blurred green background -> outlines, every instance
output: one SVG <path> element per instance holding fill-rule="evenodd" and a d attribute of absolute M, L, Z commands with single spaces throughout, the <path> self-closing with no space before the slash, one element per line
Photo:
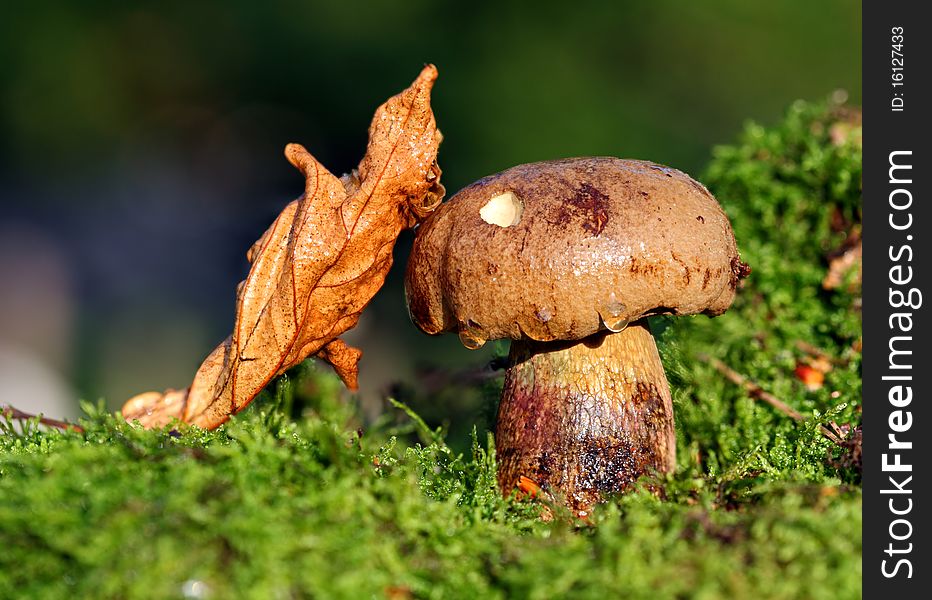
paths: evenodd
<path fill-rule="evenodd" d="M 113 408 L 138 391 L 186 386 L 203 357 L 230 332 L 235 285 L 246 273 L 245 251 L 286 203 L 302 191 L 302 180 L 281 155 L 287 141 L 301 142 L 336 174 L 350 170 L 362 156 L 374 107 L 407 86 L 426 61 L 440 69 L 433 106 L 445 138 L 439 158 L 450 193 L 478 178 L 519 163 L 578 155 L 609 155 L 648 159 L 698 174 L 709 159 L 711 146 L 732 140 L 747 118 L 773 124 L 792 101 L 844 93 L 860 105 L 860 3 L 849 0 L 754 3 L 735 0 L 624 2 L 439 3 L 435 2 L 212 2 L 120 2 L 110 1 L 5 3 L 0 19 L 0 402 L 57 416 L 75 416 L 78 398 L 106 398 Z M 496 348 L 468 352 L 454 336 L 427 338 L 408 322 L 400 279 L 412 234 L 406 233 L 398 244 L 393 274 L 348 341 L 364 349 L 360 397 L 368 417 L 379 413 L 386 393 L 451 401 L 426 413 L 436 421 L 474 409 L 475 400 L 455 390 L 464 380 L 415 371 L 433 365 L 443 373 L 484 365 Z"/>

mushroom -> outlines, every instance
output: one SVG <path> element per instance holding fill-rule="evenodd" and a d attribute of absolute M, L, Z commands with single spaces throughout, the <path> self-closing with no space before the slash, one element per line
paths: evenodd
<path fill-rule="evenodd" d="M 676 445 L 671 394 L 646 317 L 654 315 L 721 314 L 732 304 L 738 282 L 750 269 L 740 261 L 729 220 L 707 188 L 678 170 L 645 161 L 600 157 L 570 159 L 521 165 L 472 183 L 445 203 L 418 229 L 405 275 L 406 300 L 412 321 L 428 335 L 456 331 L 465 347 L 475 350 L 491 339 L 511 338 L 512 342 L 496 428 L 499 485 L 505 496 L 517 488 L 547 491 L 581 514 L 607 493 L 622 491 L 644 473 L 673 471 Z"/>

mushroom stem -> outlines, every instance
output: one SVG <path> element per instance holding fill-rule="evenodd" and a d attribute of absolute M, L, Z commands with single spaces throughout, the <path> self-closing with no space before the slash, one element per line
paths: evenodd
<path fill-rule="evenodd" d="M 574 511 L 585 511 L 605 494 L 623 490 L 643 474 L 652 471 L 669 472 L 675 468 L 675 436 L 671 396 L 657 349 L 646 320 L 642 318 L 618 333 L 603 332 L 575 342 L 513 341 L 498 416 L 496 439 L 499 484 L 504 494 L 511 494 L 523 475 L 561 499 Z"/>

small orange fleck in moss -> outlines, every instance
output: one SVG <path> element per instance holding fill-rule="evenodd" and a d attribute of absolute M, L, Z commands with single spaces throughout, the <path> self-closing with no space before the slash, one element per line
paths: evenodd
<path fill-rule="evenodd" d="M 542 492 L 541 487 L 531 479 L 523 475 L 518 478 L 517 487 L 520 491 L 532 498 L 538 497 Z"/>
<path fill-rule="evenodd" d="M 804 383 L 805 386 L 808 390 L 813 391 L 820 389 L 823 385 L 824 381 L 824 376 L 823 372 L 807 364 L 798 363 L 794 371 L 797 378 Z"/>

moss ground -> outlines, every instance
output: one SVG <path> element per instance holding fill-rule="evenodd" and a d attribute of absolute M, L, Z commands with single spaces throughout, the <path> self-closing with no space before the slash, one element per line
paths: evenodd
<path fill-rule="evenodd" d="M 744 259 L 754 268 L 731 312 L 714 320 L 701 317 L 654 323 L 675 398 L 679 465 L 677 472 L 600 506 L 586 523 L 559 513 L 551 522 L 539 521 L 540 503 L 500 498 L 496 492 L 493 444 L 485 432 L 475 433 L 465 453 L 449 448 L 440 429 L 431 429 L 408 407 L 396 405 L 385 419 L 362 429 L 354 406 L 343 397 L 334 378 L 309 364 L 274 385 L 244 413 L 218 430 L 144 431 L 88 404 L 83 434 L 41 430 L 32 423 L 0 432 L 0 598 L 608 598 L 849 598 L 861 596 L 861 499 L 859 458 L 853 442 L 842 447 L 826 439 L 818 426 L 835 422 L 842 437 L 857 432 L 860 421 L 860 309 L 856 285 L 823 289 L 828 257 L 860 223 L 860 139 L 854 113 L 830 103 L 795 104 L 775 128 L 749 124 L 736 144 L 717 149 L 703 179 L 730 214 Z M 804 421 L 795 422 L 702 360 L 702 354 L 716 357 L 802 413 Z M 814 358 L 818 347 L 825 384 L 809 390 L 794 371 Z"/>

